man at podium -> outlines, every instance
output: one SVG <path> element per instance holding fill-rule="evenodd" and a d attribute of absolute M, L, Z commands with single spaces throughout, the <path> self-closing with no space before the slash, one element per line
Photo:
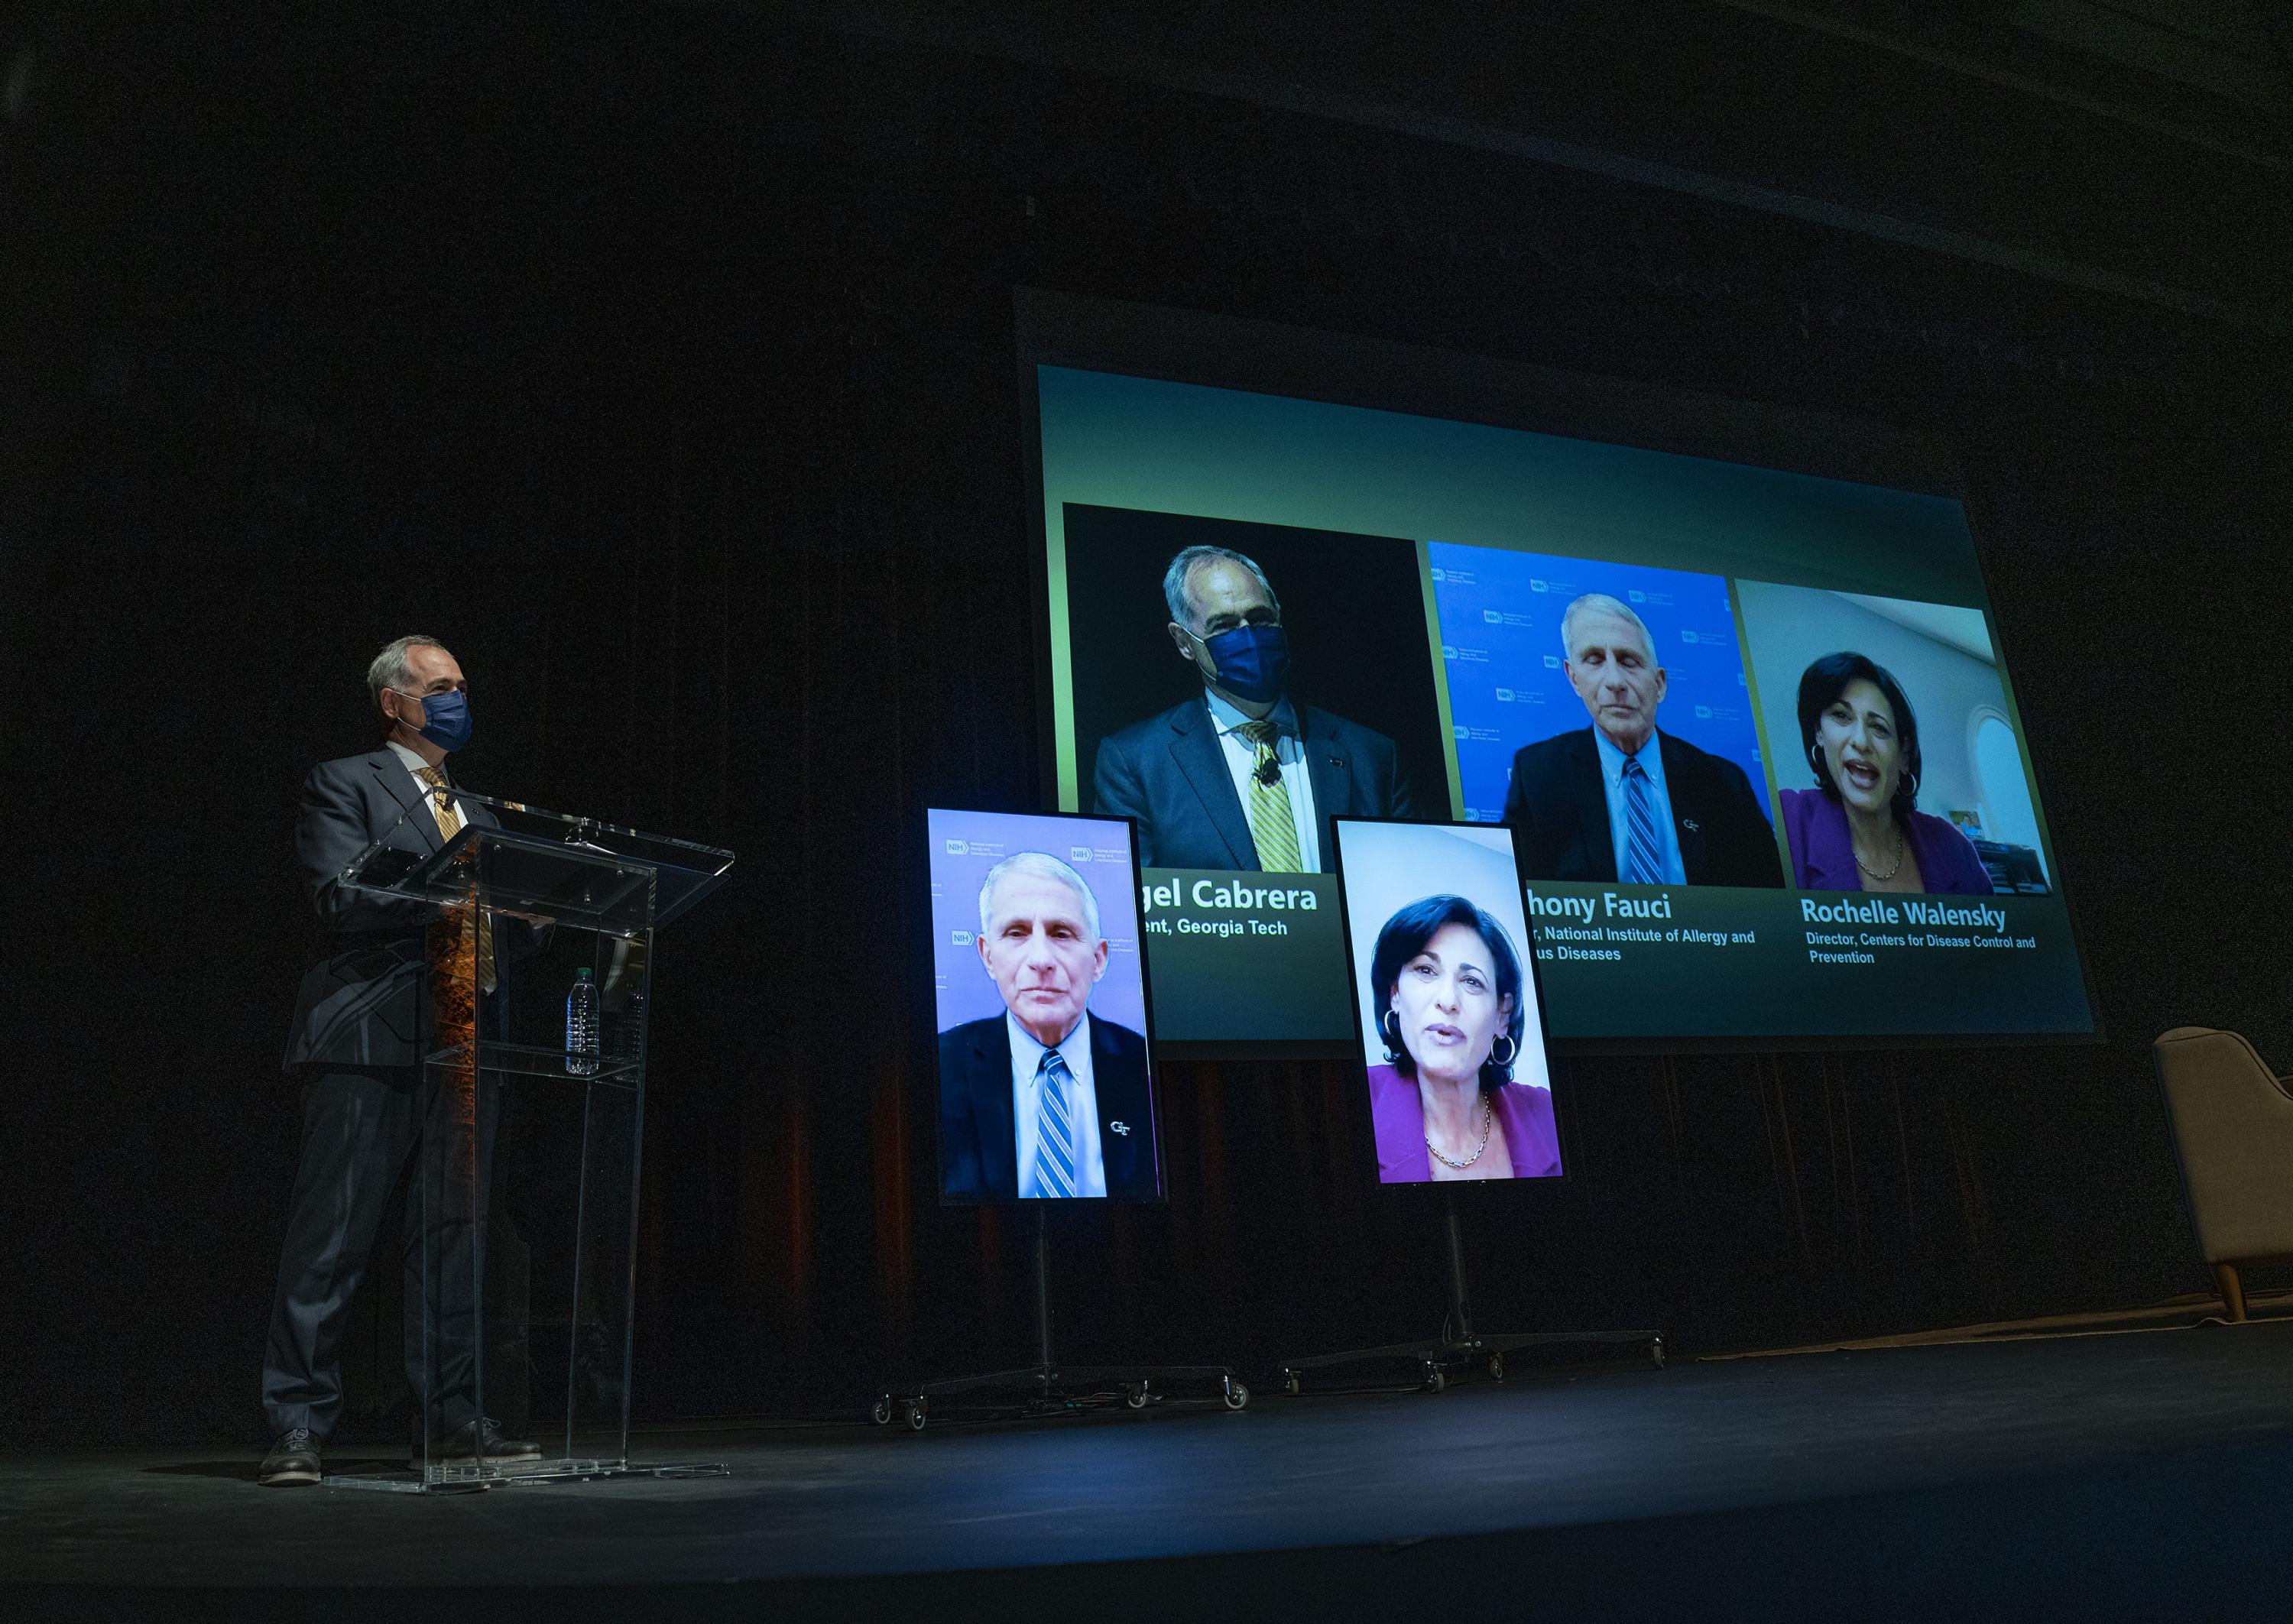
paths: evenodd
<path fill-rule="evenodd" d="M 490 822 L 490 814 L 433 792 L 451 786 L 443 764 L 471 735 L 467 685 L 457 660 L 434 637 L 396 638 L 372 660 L 367 677 L 384 739 L 380 748 L 318 764 L 304 782 L 296 830 L 296 863 L 319 925 L 292 1019 L 284 1069 L 302 1081 L 303 1145 L 282 1252 L 263 1367 L 263 1402 L 274 1442 L 258 1474 L 265 1485 L 314 1484 L 321 1476 L 321 1448 L 342 1410 L 339 1336 L 386 1210 L 416 1163 L 432 1101 L 420 1062 L 425 1046 L 427 904 L 378 899 L 340 885 L 342 870 L 385 833 L 417 859 L 440 849 L 466 821 Z M 442 1257 L 465 1260 L 458 1291 L 449 1263 L 426 1301 L 420 1262 L 420 1200 L 410 1188 L 406 1197 L 405 1363 L 410 1386 L 443 1426 L 446 1451 L 501 1462 L 539 1458 L 535 1444 L 506 1439 L 474 1409 L 474 1284 L 468 1278 L 469 1245 L 438 1246 Z M 481 1023 L 497 1014 L 492 931 L 482 920 L 478 933 Z M 490 1155 L 492 1090 L 479 1089 L 474 1127 L 481 1169 Z M 433 1393 L 425 1328 L 439 1375 Z"/>

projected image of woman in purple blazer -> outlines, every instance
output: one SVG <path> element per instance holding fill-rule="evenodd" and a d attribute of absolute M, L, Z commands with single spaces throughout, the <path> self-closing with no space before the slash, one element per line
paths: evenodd
<path fill-rule="evenodd" d="M 1744 580 L 1736 583 L 1746 648 L 1754 671 L 1792 885 L 1803 891 L 1987 896 L 1996 892 L 2040 895 L 2051 889 L 2051 860 L 2005 677 L 1984 612 L 1977 608 Z"/>
<path fill-rule="evenodd" d="M 1527 939 L 1508 830 L 1341 821 L 1337 824 L 1357 986 L 1364 1004 L 1365 1062 L 1381 1184 L 1553 1176 L 1562 1173 L 1535 978 L 1520 949 Z"/>

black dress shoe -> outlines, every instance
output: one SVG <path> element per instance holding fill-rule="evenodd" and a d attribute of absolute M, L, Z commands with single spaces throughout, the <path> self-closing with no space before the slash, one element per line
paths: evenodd
<path fill-rule="evenodd" d="M 322 1480 L 320 1445 L 309 1428 L 296 1427 L 280 1435 L 263 1459 L 258 1472 L 258 1483 L 264 1486 L 315 1485 Z"/>
<path fill-rule="evenodd" d="M 505 1465 L 541 1459 L 541 1450 L 533 1442 L 508 1439 L 502 1434 L 497 1423 L 488 1417 L 451 1428 L 439 1439 L 433 1451 L 433 1458 L 467 1461 L 475 1455 L 490 1465 Z M 418 1441 L 411 1461 L 417 1468 L 423 1464 Z"/>

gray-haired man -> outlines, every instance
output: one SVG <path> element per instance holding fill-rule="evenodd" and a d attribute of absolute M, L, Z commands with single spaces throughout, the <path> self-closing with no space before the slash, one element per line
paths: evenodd
<path fill-rule="evenodd" d="M 1089 1013 L 1090 990 L 1106 973 L 1108 955 L 1096 897 L 1076 870 L 1046 852 L 1022 852 L 1004 859 L 987 873 L 980 893 L 978 951 L 1004 1005 L 1003 1014 L 955 1026 L 940 1035 L 941 1151 L 944 1193 L 970 1199 L 1154 1198 L 1159 1192 L 1159 1171 L 1145 1040 L 1140 1034 Z"/>
<path fill-rule="evenodd" d="M 1780 888 L 1781 860 L 1760 797 L 1741 766 L 1658 731 L 1656 715 L 1669 686 L 1648 627 L 1630 606 L 1608 594 L 1584 594 L 1568 604 L 1561 623 L 1565 674 L 1591 718 L 1591 726 L 1525 747 L 1514 755 L 1503 820 L 1517 829 L 1523 873 L 1531 879 Z"/>
<path fill-rule="evenodd" d="M 1142 863 L 1151 867 L 1276 872 L 1326 871 L 1333 866 L 1326 832 L 1332 816 L 1407 817 L 1413 804 L 1391 739 L 1288 697 L 1289 650 L 1278 599 L 1259 564 L 1233 549 L 1196 545 L 1177 553 L 1164 575 L 1163 590 L 1171 642 L 1202 679 L 1203 693 L 1106 738 L 1098 745 L 1094 778 L 1094 811 L 1138 820 Z"/>
<path fill-rule="evenodd" d="M 432 794 L 448 784 L 443 762 L 470 737 L 467 684 L 455 658 L 432 637 L 394 639 L 370 664 L 367 679 L 385 740 L 378 749 L 318 764 L 305 780 L 296 831 L 296 863 L 319 925 L 292 1019 L 284 1069 L 302 1083 L 304 1137 L 263 1362 L 263 1402 L 274 1442 L 258 1474 L 265 1485 L 312 1484 L 321 1477 L 320 1450 L 343 1407 L 338 1343 L 352 1300 L 391 1201 L 416 1161 L 432 1102 L 422 1074 L 428 907 L 345 890 L 336 877 L 366 847 L 386 836 L 417 858 L 436 852 L 462 823 L 490 821 L 484 809 Z M 474 1409 L 474 1280 L 440 1278 L 425 1284 L 420 1264 L 422 1200 L 410 1192 L 406 1198 L 404 1353 L 408 1378 L 449 1450 L 502 1461 L 538 1458 L 535 1445 L 506 1439 Z M 481 1088 L 475 1127 L 481 1166 L 490 1143 L 492 1090 Z M 462 1245 L 433 1245 L 442 1258 L 467 1258 L 474 1248 Z M 493 986 L 482 998 L 481 1022 L 493 1014 Z M 490 933 L 481 958 L 492 966 Z"/>

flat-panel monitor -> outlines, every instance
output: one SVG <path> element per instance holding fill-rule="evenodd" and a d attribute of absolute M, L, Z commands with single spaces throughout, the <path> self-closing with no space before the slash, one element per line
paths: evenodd
<path fill-rule="evenodd" d="M 1333 821 L 1352 991 L 1362 1034 L 1361 1083 L 1381 1185 L 1558 1177 L 1563 1173 L 1537 968 L 1529 943 L 1510 828 L 1338 819 Z"/>
<path fill-rule="evenodd" d="M 1160 1200 L 1163 1193 L 1147 995 L 1140 953 L 1139 885 L 1132 828 L 1124 820 L 929 808 L 927 820 L 940 1117 L 941 1197 L 949 1203 L 1054 1200 Z"/>

